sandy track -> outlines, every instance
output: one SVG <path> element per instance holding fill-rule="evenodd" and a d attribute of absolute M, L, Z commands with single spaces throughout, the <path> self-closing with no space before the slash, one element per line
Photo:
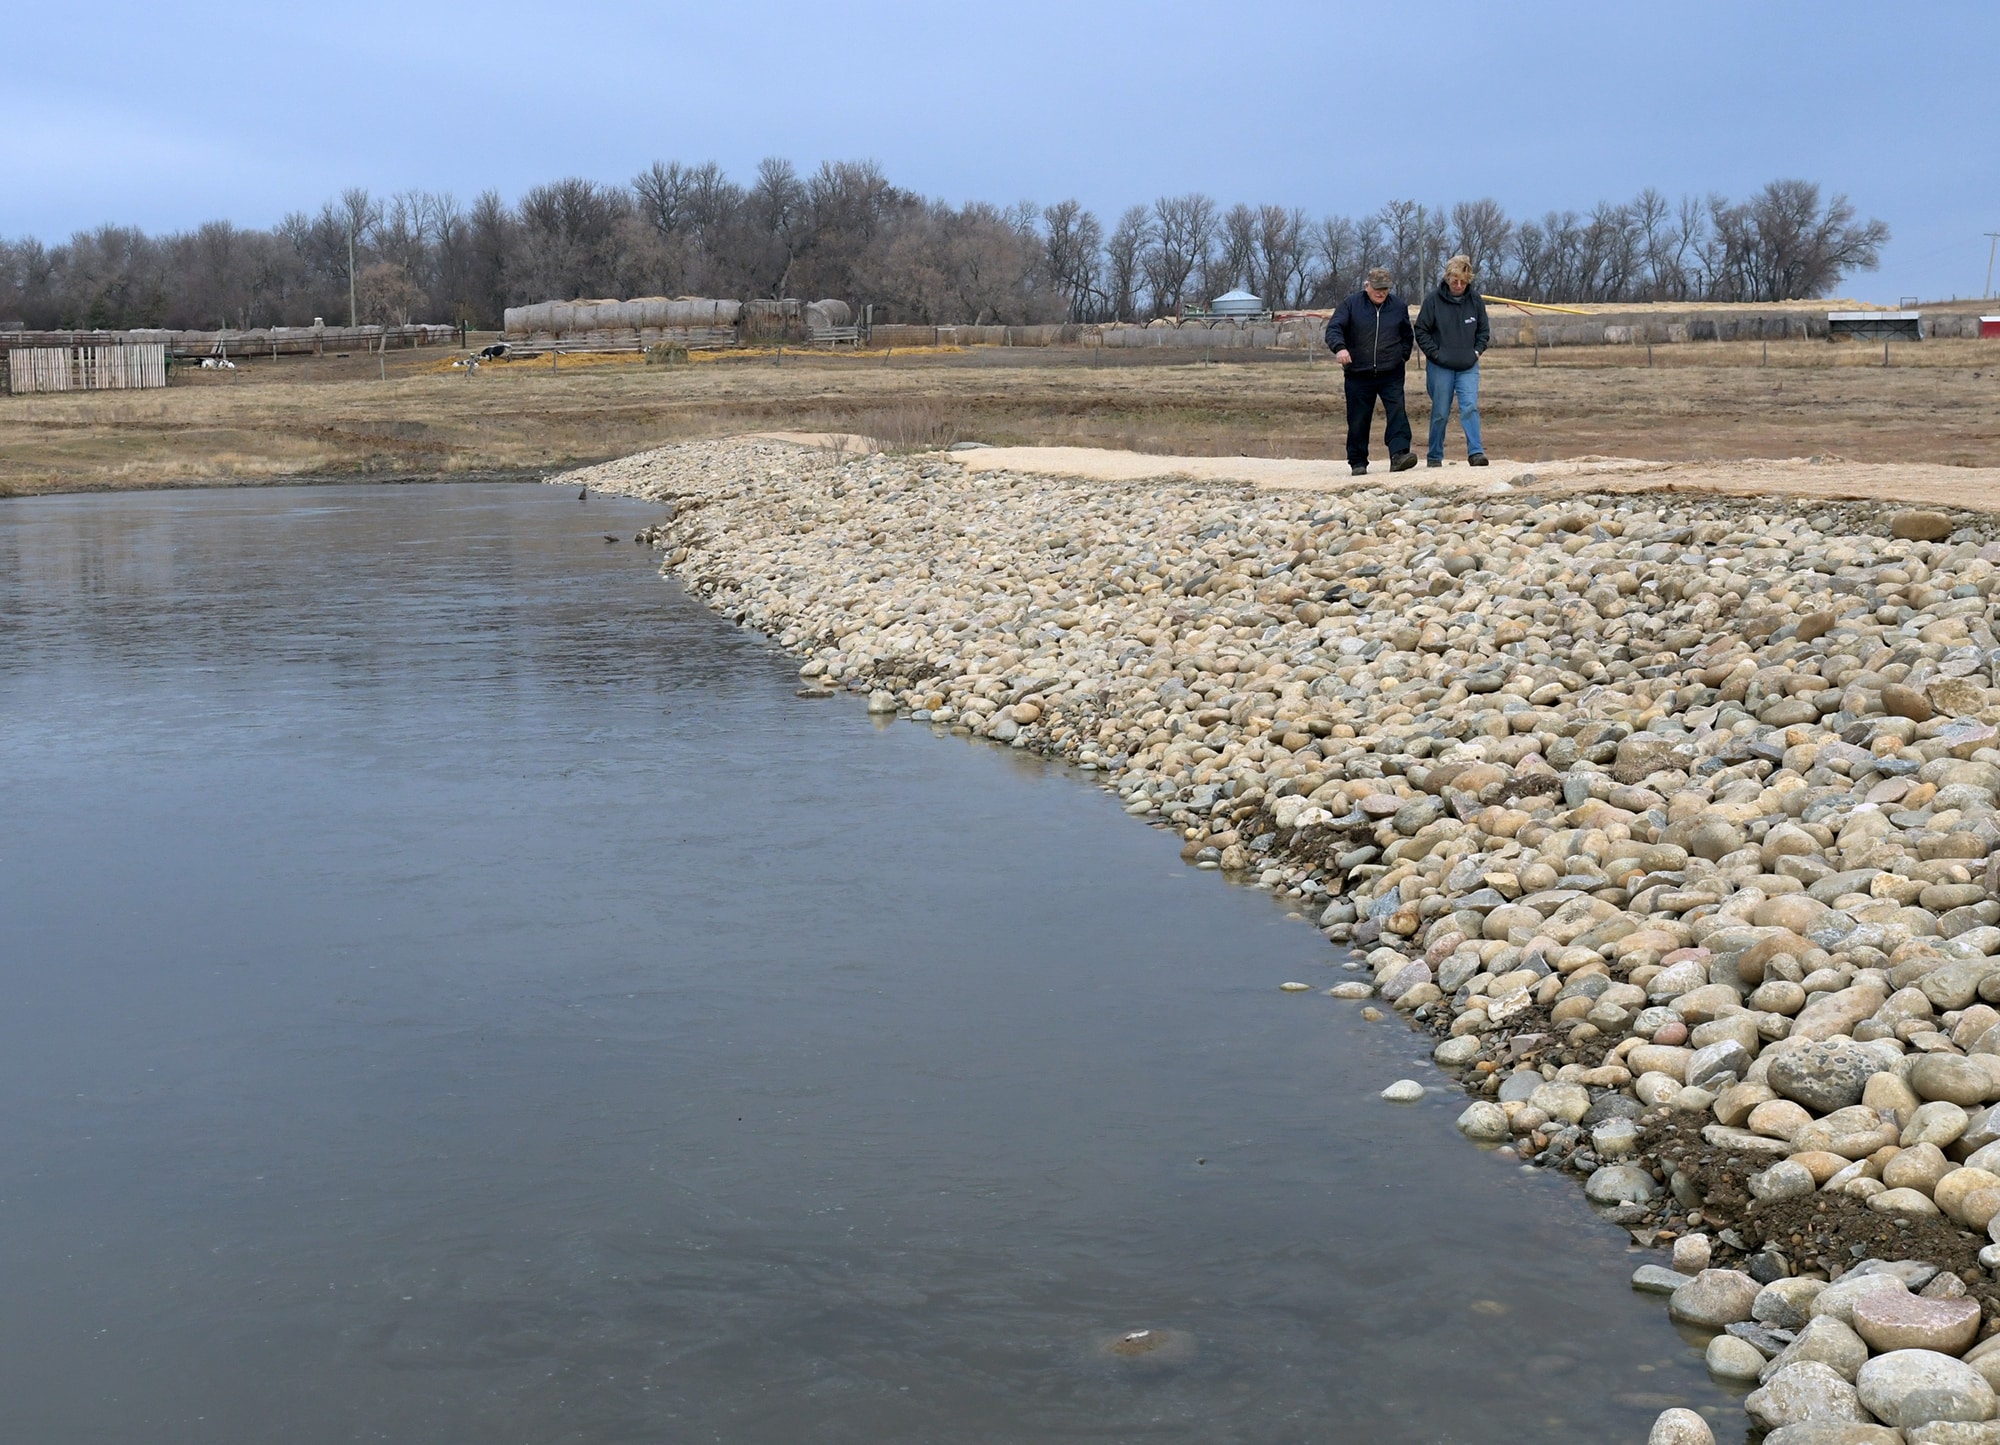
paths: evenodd
<path fill-rule="evenodd" d="M 1488 469 L 1473 469 L 1461 461 L 1392 476 L 1381 462 L 1365 477 L 1352 477 L 1344 463 L 1324 460 L 1235 457 L 1163 457 L 1127 451 L 1073 447 L 993 447 L 953 454 L 953 459 L 975 472 L 1001 471 L 1117 483 L 1170 478 L 1253 485 L 1260 488 L 1341 491 L 1384 486 L 1549 493 L 1608 492 L 1658 492 L 1860 500 L 2000 513 L 2000 469 L 1914 464 L 1848 462 L 1839 458 L 1678 463 L 1598 456 L 1543 462 L 1495 460 Z"/>

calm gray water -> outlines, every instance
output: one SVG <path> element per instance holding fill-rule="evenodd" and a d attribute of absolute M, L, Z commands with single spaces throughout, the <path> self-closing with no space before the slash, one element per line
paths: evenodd
<path fill-rule="evenodd" d="M 856 699 L 798 700 L 789 660 L 686 599 L 628 539 L 655 511 L 543 487 L 439 486 L 149 494 L 0 503 L 0 1439 L 10 1442 L 976 1442 L 1638 1441 L 1664 1404 L 1695 1403 L 1741 1421 L 1651 1299 L 1630 1295 L 1624 1234 L 1595 1221 L 1572 1187 L 1479 1154 L 1453 1134 L 1451 1097 L 1398 1109 L 1373 1095 L 1402 1074 L 1433 1079 L 1411 1034 L 1280 980 L 1334 981 L 1325 942 L 1262 895 L 1180 865 L 1174 837 L 1139 826 L 1082 776 L 908 725 L 871 725 Z M 1171 1347 L 1132 1361 L 1104 1346 L 1134 1328 L 1170 1330 Z"/>

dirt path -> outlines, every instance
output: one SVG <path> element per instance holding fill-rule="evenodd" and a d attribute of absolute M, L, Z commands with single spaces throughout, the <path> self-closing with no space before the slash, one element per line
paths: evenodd
<path fill-rule="evenodd" d="M 1604 457 L 1542 462 L 1498 460 L 1483 470 L 1452 460 L 1440 469 L 1421 468 L 1395 476 L 1393 486 L 1569 494 L 1591 492 L 1677 492 L 1876 501 L 2000 513 L 2000 469 L 1911 464 L 1852 462 L 1837 458 L 1688 463 Z M 956 453 L 952 457 L 975 471 L 1009 471 L 1119 483 L 1165 477 L 1255 485 L 1261 488 L 1340 491 L 1384 485 L 1393 475 L 1379 462 L 1366 477 L 1353 477 L 1342 462 L 1234 457 L 1161 457 L 1126 451 L 1072 447 L 996 447 Z"/>

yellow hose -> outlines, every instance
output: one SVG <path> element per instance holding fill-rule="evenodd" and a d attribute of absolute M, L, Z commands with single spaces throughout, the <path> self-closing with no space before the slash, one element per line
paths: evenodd
<path fill-rule="evenodd" d="M 1482 294 L 1481 299 L 1487 302 L 1505 304 L 1526 310 L 1530 309 L 1574 315 L 1585 316 L 1592 314 L 1583 310 L 1544 303 L 1538 303 L 1499 296 Z"/>

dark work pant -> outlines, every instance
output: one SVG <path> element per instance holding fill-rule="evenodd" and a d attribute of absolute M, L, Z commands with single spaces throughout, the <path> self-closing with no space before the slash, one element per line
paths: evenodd
<path fill-rule="evenodd" d="M 1351 369 L 1344 373 L 1347 420 L 1347 458 L 1351 466 L 1366 465 L 1369 459 L 1369 432 L 1377 399 L 1381 401 L 1386 414 L 1385 441 L 1391 458 L 1411 450 L 1412 432 L 1405 404 L 1405 368 L 1399 367 L 1391 371 L 1374 372 Z"/>

